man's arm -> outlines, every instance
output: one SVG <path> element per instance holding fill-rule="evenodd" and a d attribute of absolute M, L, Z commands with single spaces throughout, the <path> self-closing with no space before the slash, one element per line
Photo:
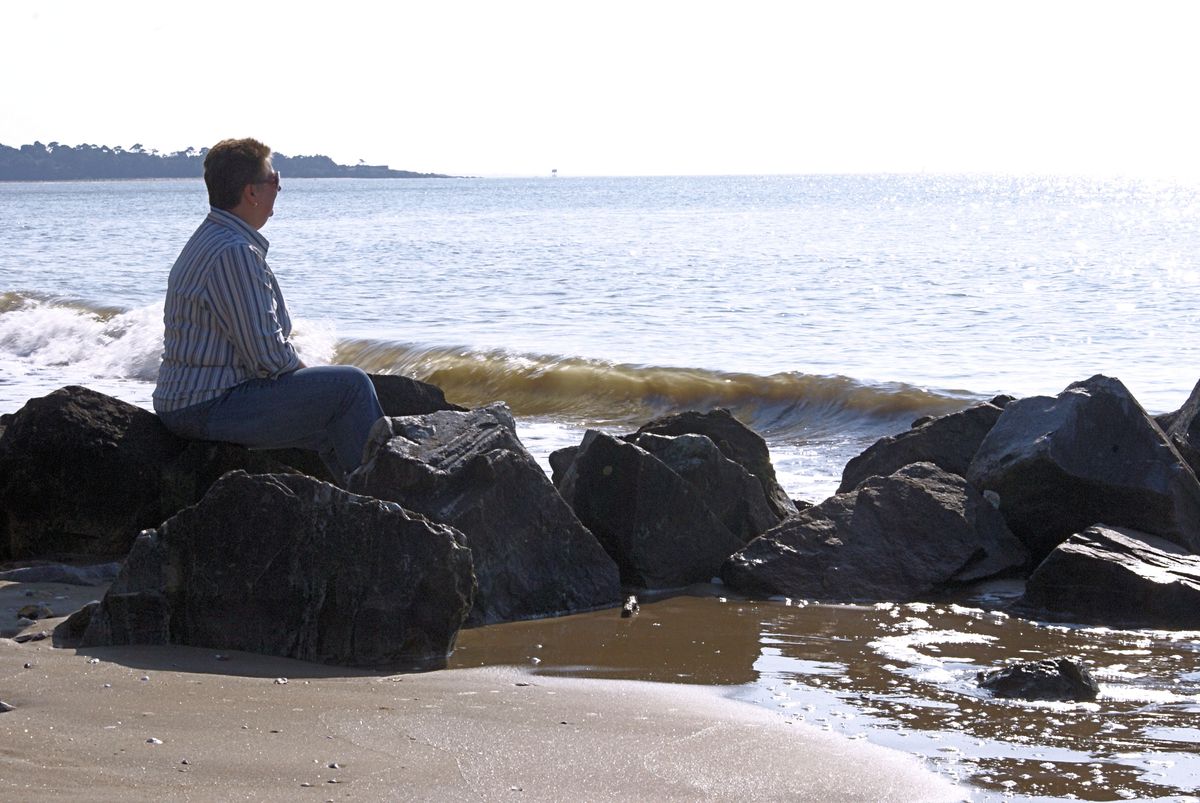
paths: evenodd
<path fill-rule="evenodd" d="M 260 256 L 248 246 L 224 249 L 218 256 L 209 278 L 208 289 L 213 311 L 239 357 L 257 376 L 273 378 L 302 366 L 293 346 L 285 339 L 277 314 L 277 307 L 266 265 Z"/>

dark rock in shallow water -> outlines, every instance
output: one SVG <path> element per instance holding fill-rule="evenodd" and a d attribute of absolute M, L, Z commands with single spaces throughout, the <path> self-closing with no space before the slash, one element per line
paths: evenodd
<path fill-rule="evenodd" d="M 726 457 L 742 466 L 758 480 L 775 515 L 781 519 L 796 512 L 791 499 L 779 484 L 764 439 L 739 421 L 726 409 L 718 408 L 706 413 L 688 411 L 654 420 L 639 428 L 636 435 L 646 433 L 669 436 L 692 434 L 707 436 Z"/>
<path fill-rule="evenodd" d="M 707 506 L 703 493 L 639 445 L 589 429 L 572 464 L 562 478 L 559 490 L 586 527 L 590 530 L 616 562 L 624 585 L 643 588 L 675 588 L 712 579 L 726 558 L 743 544 Z"/>
<path fill-rule="evenodd" d="M 888 477 L 872 477 L 862 482 L 853 492 L 834 496 L 775 527 L 731 557 L 722 570 L 722 579 L 736 590 L 751 594 L 781 595 L 824 601 L 906 601 L 926 596 L 950 584 L 975 581 L 1023 565 L 1028 554 L 1005 525 L 998 511 L 962 478 L 925 462 L 904 467 Z"/>
<path fill-rule="evenodd" d="M 980 672 L 977 679 L 980 687 L 991 691 L 994 696 L 1032 700 L 1069 701 L 1083 701 L 1095 699 L 1100 691 L 1098 685 L 1088 670 L 1080 663 L 1068 658 L 1060 658 L 1031 662 L 1023 662 L 988 672 Z"/>
<path fill-rule="evenodd" d="M 120 575 L 92 615 L 80 646 L 135 644 L 177 644 L 249 651 L 337 665 L 427 667 L 443 663 L 469 610 L 473 591 L 471 560 L 460 533 L 389 503 L 355 495 L 302 475 L 252 475 L 234 471 L 217 481 L 200 502 L 138 537 Z"/>
<path fill-rule="evenodd" d="M 517 437 L 514 422 L 506 406 L 499 404 L 467 412 L 440 412 L 427 415 L 385 419 L 377 423 L 368 445 L 368 462 L 350 478 L 351 490 L 392 501 L 462 531 L 473 555 L 478 591 L 468 624 L 474 625 L 552 615 L 616 605 L 620 602 L 620 585 L 616 564 L 582 524 Z"/>
<path fill-rule="evenodd" d="M 1054 620 L 1115 626 L 1173 629 L 1200 629 L 1200 557 L 1164 539 L 1127 529 L 1096 525 L 1072 536 L 1053 550 L 1028 579 L 1024 595 L 1013 607 L 1014 612 L 1027 616 Z"/>
<path fill-rule="evenodd" d="M 950 473 L 966 476 L 972 459 L 981 444 L 1002 413 L 1001 408 L 989 403 L 984 403 L 950 414 L 929 419 L 898 435 L 882 438 L 862 453 L 848 462 L 843 471 L 838 493 L 847 493 L 869 476 L 887 476 L 907 465 L 919 462 L 933 463 Z"/>
<path fill-rule="evenodd" d="M 1071 385 L 1056 397 L 1030 397 L 1010 403 L 979 448 L 967 476 L 977 487 L 998 492 L 1001 509 L 1011 529 L 1024 542 L 1037 562 L 1072 534 L 1100 522 L 1137 529 L 1160 536 L 1195 551 L 1200 551 L 1200 482 L 1119 380 L 1098 376 Z"/>

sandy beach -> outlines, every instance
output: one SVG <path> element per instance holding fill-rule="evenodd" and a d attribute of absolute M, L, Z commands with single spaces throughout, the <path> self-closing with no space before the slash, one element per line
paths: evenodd
<path fill-rule="evenodd" d="M 0 799 L 18 801 L 65 800 L 396 800 L 419 799 L 512 800 L 693 800 L 950 801 L 967 799 L 968 793 L 928 770 L 914 757 L 791 722 L 755 705 L 723 698 L 713 687 L 536 676 L 515 668 L 462 669 L 403 675 L 370 673 L 247 654 L 186 647 L 54 649 L 49 639 L 22 643 L 0 638 L 0 698 L 14 709 L 0 715 Z M 103 589 L 55 584 L 0 582 L 0 616 L 11 622 L 20 606 L 43 601 L 55 613 L 67 613 L 101 594 Z M 53 628 L 56 617 L 25 628 L 25 634 Z"/>

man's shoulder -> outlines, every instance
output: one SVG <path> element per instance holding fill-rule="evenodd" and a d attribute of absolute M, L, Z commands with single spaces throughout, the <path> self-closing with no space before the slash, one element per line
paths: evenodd
<path fill-rule="evenodd" d="M 252 239 L 239 229 L 228 225 L 223 221 L 210 216 L 201 225 L 193 236 L 193 242 L 209 257 L 215 257 L 231 251 L 239 251 L 262 257 L 261 253 Z"/>
<path fill-rule="evenodd" d="M 237 231 L 207 218 L 197 229 L 181 252 L 172 269 L 172 274 L 178 276 L 183 286 L 192 286 L 198 288 L 207 284 L 215 272 L 232 272 L 236 275 L 265 260 L 263 255 L 255 250 L 252 242 Z"/>

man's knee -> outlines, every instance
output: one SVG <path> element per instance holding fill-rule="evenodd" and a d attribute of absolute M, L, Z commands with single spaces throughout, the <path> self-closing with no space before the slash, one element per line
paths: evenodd
<path fill-rule="evenodd" d="M 319 379 L 326 382 L 332 382 L 343 387 L 357 391 L 374 391 L 374 385 L 369 375 L 364 371 L 356 366 L 342 365 L 331 365 L 327 366 L 318 366 L 301 369 L 296 372 L 297 377 L 305 376 L 311 379 Z"/>
<path fill-rule="evenodd" d="M 368 374 L 361 369 L 355 366 L 338 366 L 345 369 L 345 381 L 356 389 L 360 393 L 373 397 L 376 395 L 374 384 Z"/>

